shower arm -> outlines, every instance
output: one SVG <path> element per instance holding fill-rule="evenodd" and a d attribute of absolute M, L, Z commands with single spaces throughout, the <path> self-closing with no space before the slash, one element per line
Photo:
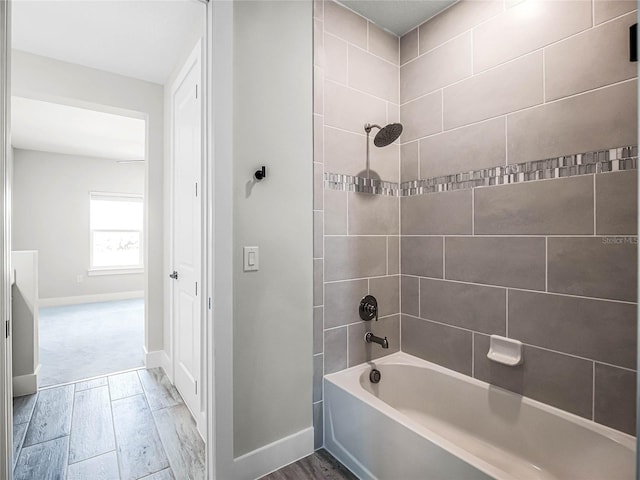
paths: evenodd
<path fill-rule="evenodd" d="M 364 129 L 367 135 L 366 148 L 366 168 L 367 178 L 370 178 L 370 134 L 373 127 L 378 128 L 380 131 L 382 127 L 376 124 L 372 124 L 366 123 Z"/>

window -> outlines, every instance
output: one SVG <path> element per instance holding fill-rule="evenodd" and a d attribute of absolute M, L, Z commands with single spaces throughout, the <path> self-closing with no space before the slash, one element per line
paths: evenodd
<path fill-rule="evenodd" d="M 143 197 L 138 195 L 124 194 L 90 193 L 90 234 L 91 238 L 90 259 L 90 270 L 112 270 L 141 269 L 143 265 Z"/>

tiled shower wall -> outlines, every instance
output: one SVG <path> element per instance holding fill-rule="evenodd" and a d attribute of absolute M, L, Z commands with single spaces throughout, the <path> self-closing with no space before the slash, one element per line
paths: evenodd
<path fill-rule="evenodd" d="M 632 170 L 403 197 L 401 201 L 401 270 L 402 350 L 628 433 L 635 431 L 637 271 L 637 170 Z M 462 1 L 401 38 L 401 118 L 406 130 L 402 137 L 401 179 L 407 181 L 560 156 L 637 144 L 637 63 L 628 62 L 628 27 L 636 22 L 636 2 L 612 1 L 515 1 Z M 487 361 L 490 334 L 509 336 L 525 343 L 524 364 L 514 368 Z"/>
<path fill-rule="evenodd" d="M 323 172 L 330 172 L 364 176 L 366 165 L 366 144 L 365 123 L 383 125 L 399 120 L 399 39 L 377 27 L 362 17 L 331 1 L 316 1 L 314 11 L 314 170 L 315 174 L 314 201 L 314 389 L 313 400 L 316 447 L 322 446 L 322 376 L 399 349 L 400 333 L 399 278 L 399 198 L 332 191 L 323 189 Z M 399 181 L 399 142 L 384 148 L 376 148 L 371 141 L 371 177 L 394 182 Z M 379 301 L 380 320 L 367 325 L 358 318 L 357 308 L 362 297 L 368 293 L 375 295 Z M 365 345 L 364 336 L 367 327 L 378 335 L 389 337 L 390 350 L 383 350 L 377 345 Z"/>

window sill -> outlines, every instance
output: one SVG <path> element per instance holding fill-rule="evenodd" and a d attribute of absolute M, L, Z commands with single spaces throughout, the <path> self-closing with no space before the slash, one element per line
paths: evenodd
<path fill-rule="evenodd" d="M 118 268 L 94 268 L 87 271 L 87 276 L 117 275 L 134 274 L 139 274 L 144 273 L 144 267 L 126 267 L 122 268 L 116 267 Z"/>

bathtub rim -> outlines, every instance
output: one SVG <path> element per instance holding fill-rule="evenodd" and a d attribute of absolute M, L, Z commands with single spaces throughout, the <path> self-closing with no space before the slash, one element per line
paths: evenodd
<path fill-rule="evenodd" d="M 466 375 L 401 351 L 398 351 L 384 357 L 359 364 L 338 372 L 325 375 L 323 380 L 329 382 L 349 395 L 365 403 L 382 414 L 390 417 L 405 427 L 452 454 L 486 474 L 498 479 L 510 479 L 514 476 L 460 447 L 401 412 L 366 390 L 360 384 L 360 379 L 363 373 L 379 365 L 404 365 L 430 369 L 480 388 L 487 391 L 496 390 L 508 395 L 516 397 L 523 404 L 539 409 L 545 413 L 551 414 L 601 435 L 625 448 L 629 449 L 635 456 L 636 448 L 636 437 L 622 432 L 569 412 L 472 377 Z M 354 387 L 359 390 L 354 392 Z"/>

